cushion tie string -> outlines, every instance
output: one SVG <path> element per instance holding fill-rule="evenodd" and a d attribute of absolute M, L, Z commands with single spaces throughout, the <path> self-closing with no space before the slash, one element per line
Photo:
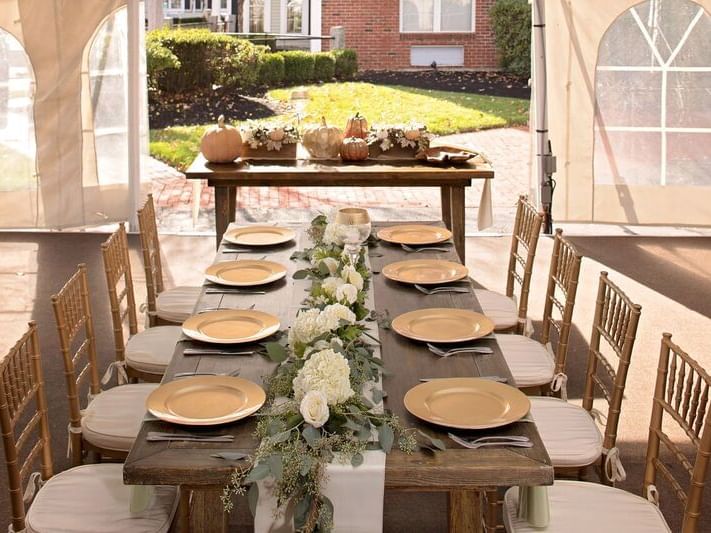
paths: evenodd
<path fill-rule="evenodd" d="M 568 378 L 566 374 L 561 372 L 554 375 L 553 379 L 550 386 L 551 391 L 556 392 L 560 392 L 561 400 L 568 401 L 567 384 Z"/>
<path fill-rule="evenodd" d="M 139 309 L 140 312 L 145 313 L 150 316 L 156 316 L 157 313 L 154 311 L 150 311 L 148 307 L 148 302 L 143 302 L 145 303 L 140 304 Z"/>
<path fill-rule="evenodd" d="M 518 318 L 518 323 L 523 326 L 523 330 L 522 334 L 527 337 L 532 337 L 534 330 L 533 323 L 530 318 L 526 317 L 527 318 Z"/>
<path fill-rule="evenodd" d="M 607 422 L 607 417 L 604 413 L 599 410 L 595 408 L 592 408 L 589 412 L 590 416 L 598 423 L 603 426 L 605 426 Z"/>
<path fill-rule="evenodd" d="M 26 533 L 27 530 L 25 529 L 19 530 L 15 530 L 12 525 L 12 523 L 11 522 L 8 526 L 8 533 Z"/>
<path fill-rule="evenodd" d="M 657 506 L 659 505 L 659 494 L 657 488 L 654 484 L 649 484 L 646 489 L 646 496 L 647 500 Z"/>
<path fill-rule="evenodd" d="M 610 481 L 615 482 L 620 482 L 626 480 L 626 472 L 621 462 L 619 449 L 616 447 L 609 449 L 610 450 L 603 448 L 603 455 L 606 455 L 604 466 L 605 470 L 605 474 Z"/>
<path fill-rule="evenodd" d="M 23 501 L 27 506 L 32 501 L 35 495 L 38 490 L 43 484 L 40 472 L 32 472 L 29 477 L 27 486 L 24 492 L 23 497 Z"/>
<path fill-rule="evenodd" d="M 113 361 L 108 367 L 101 381 L 102 385 L 107 385 L 110 381 L 112 377 L 115 369 L 117 373 L 117 379 L 118 385 L 126 384 L 128 381 L 128 377 L 126 371 L 126 365 L 125 361 Z"/>

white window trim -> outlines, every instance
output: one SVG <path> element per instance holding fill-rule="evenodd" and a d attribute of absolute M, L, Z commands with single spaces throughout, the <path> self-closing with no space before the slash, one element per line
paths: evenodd
<path fill-rule="evenodd" d="M 264 32 L 262 33 L 271 33 L 270 29 L 271 27 L 271 0 L 264 0 L 264 22 L 263 20 Z M 246 0 L 244 3 L 244 11 L 243 9 L 245 25 L 244 32 L 247 33 L 251 33 L 250 27 L 251 15 L 251 0 Z"/>
<path fill-rule="evenodd" d="M 467 34 L 476 32 L 476 0 L 472 0 L 472 6 L 471 29 L 462 31 L 444 30 L 438 29 L 441 25 L 441 0 L 433 0 L 434 17 L 433 22 L 433 30 L 429 31 L 427 30 L 409 31 L 403 30 L 403 0 L 399 0 L 399 32 L 405 34 Z"/>
<path fill-rule="evenodd" d="M 310 21 L 309 4 L 308 0 L 304 0 L 302 4 L 302 32 L 295 32 L 291 33 L 287 32 L 287 6 L 288 0 L 280 0 L 281 3 L 280 8 L 280 33 L 284 34 L 303 35 L 310 35 L 309 31 L 307 31 L 307 27 L 310 27 Z"/>

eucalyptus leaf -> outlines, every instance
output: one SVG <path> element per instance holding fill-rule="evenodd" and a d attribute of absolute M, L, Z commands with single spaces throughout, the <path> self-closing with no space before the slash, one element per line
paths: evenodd
<path fill-rule="evenodd" d="M 288 358 L 288 353 L 286 347 L 281 344 L 277 342 L 268 342 L 264 344 L 267 351 L 267 353 L 270 359 L 275 362 L 280 363 L 284 361 Z"/>
<path fill-rule="evenodd" d="M 328 267 L 324 262 L 320 261 L 319 261 L 318 265 L 318 269 L 319 273 L 320 274 L 324 276 L 328 276 L 330 275 L 330 271 Z"/>
<path fill-rule="evenodd" d="M 245 478 L 246 483 L 253 482 L 261 480 L 266 478 L 270 473 L 270 468 L 268 464 L 264 462 L 260 462 L 252 468 Z"/>
<path fill-rule="evenodd" d="M 380 389 L 373 389 L 372 392 L 372 398 L 374 403 L 376 404 L 380 403 L 383 399 L 384 398 L 384 394 L 382 390 Z"/>
<path fill-rule="evenodd" d="M 282 454 L 272 454 L 266 458 L 266 462 L 268 463 L 270 470 L 273 476 L 276 481 L 280 481 L 283 473 L 283 469 Z"/>
<path fill-rule="evenodd" d="M 351 464 L 353 467 L 357 467 L 364 463 L 364 456 L 360 453 L 355 453 L 351 458 Z"/>
<path fill-rule="evenodd" d="M 394 440 L 394 433 L 391 427 L 387 424 L 383 424 L 379 429 L 379 434 L 378 438 L 381 448 L 385 453 L 389 453 L 391 451 Z"/>
<path fill-rule="evenodd" d="M 314 447 L 318 441 L 321 437 L 321 431 L 311 425 L 306 425 L 302 432 L 304 438 L 309 446 Z"/>
<path fill-rule="evenodd" d="M 269 420 L 266 430 L 268 436 L 272 437 L 284 431 L 286 428 L 284 424 L 281 420 L 277 419 Z"/>
<path fill-rule="evenodd" d="M 252 483 L 249 488 L 247 494 L 248 505 L 251 513 L 254 518 L 256 515 L 256 510 L 259 497 L 259 489 L 257 483 Z"/>
<path fill-rule="evenodd" d="M 361 426 L 361 428 L 357 433 L 357 437 L 361 442 L 365 442 L 369 440 L 371 436 L 372 433 L 370 424 L 368 422 L 368 424 Z"/>
<path fill-rule="evenodd" d="M 313 459 L 310 455 L 305 455 L 302 460 L 302 462 L 300 470 L 300 475 L 303 476 L 307 476 L 313 466 Z"/>
<path fill-rule="evenodd" d="M 294 525 L 296 530 L 301 530 L 304 526 L 306 522 L 310 508 L 312 500 L 311 496 L 307 494 L 301 499 L 297 503 L 294 510 Z"/>
<path fill-rule="evenodd" d="M 280 443 L 285 441 L 289 439 L 291 432 L 290 430 L 286 430 L 279 433 L 270 438 L 273 443 Z"/>
<path fill-rule="evenodd" d="M 241 452 L 235 452 L 223 451 L 215 454 L 211 454 L 211 457 L 225 460 L 230 461 L 239 461 L 245 459 L 249 455 Z"/>
<path fill-rule="evenodd" d="M 298 270 L 294 272 L 293 277 L 293 279 L 299 280 L 308 278 L 309 272 L 309 271 L 305 269 L 301 269 L 303 270 Z"/>
<path fill-rule="evenodd" d="M 320 500 L 322 506 L 326 508 L 330 517 L 334 517 L 334 506 L 331 500 L 327 497 L 325 495 L 321 495 Z"/>
<path fill-rule="evenodd" d="M 445 450 L 446 448 L 444 443 L 439 439 L 435 438 L 421 430 L 418 429 L 417 431 L 422 437 L 426 439 L 425 447 L 430 447 L 434 450 Z"/>

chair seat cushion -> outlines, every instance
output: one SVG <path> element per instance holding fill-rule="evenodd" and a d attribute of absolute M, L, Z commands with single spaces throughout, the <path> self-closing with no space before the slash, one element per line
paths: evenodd
<path fill-rule="evenodd" d="M 175 288 L 167 289 L 159 294 L 156 301 L 156 313 L 158 317 L 169 322 L 182 323 L 192 314 L 203 287 L 195 286 L 180 286 Z"/>
<path fill-rule="evenodd" d="M 130 487 L 123 484 L 123 464 L 91 464 L 70 469 L 53 476 L 39 491 L 27 514 L 26 531 L 39 533 L 62 532 L 82 533 L 165 532 L 169 529 L 177 504 L 177 491 L 176 487 L 158 486 L 154 488 L 152 500 L 148 507 L 140 513 L 132 514 L 129 509 L 130 495 Z"/>
<path fill-rule="evenodd" d="M 595 483 L 556 480 L 554 485 L 548 488 L 548 494 L 550 506 L 550 522 L 546 528 L 533 528 L 523 519 L 517 517 L 518 487 L 513 487 L 507 491 L 504 498 L 504 520 L 507 531 L 525 533 L 543 532 L 552 533 L 618 533 L 638 533 L 671 532 L 658 507 L 641 497 L 623 490 Z"/>
<path fill-rule="evenodd" d="M 502 330 L 509 329 L 518 325 L 518 310 L 517 305 L 514 299 L 498 292 L 482 289 L 475 289 L 474 293 L 482 309 L 483 313 L 493 321 L 495 326 L 495 330 Z"/>
<path fill-rule="evenodd" d="M 95 396 L 84 411 L 81 422 L 82 434 L 86 441 L 96 446 L 109 450 L 127 452 L 131 447 L 138 433 L 146 411 L 145 403 L 148 395 L 157 388 L 158 384 L 128 384 L 111 388 Z"/>
<path fill-rule="evenodd" d="M 496 335 L 497 342 L 518 387 L 530 387 L 548 384 L 554 378 L 555 365 L 553 357 L 541 343 L 522 335 Z"/>
<path fill-rule="evenodd" d="M 582 467 L 593 463 L 602 456 L 602 436 L 595 422 L 586 410 L 578 406 L 556 398 L 540 397 L 531 397 L 531 415 L 535 422 L 538 430 L 554 467 Z"/>
<path fill-rule="evenodd" d="M 125 354 L 126 364 L 133 368 L 144 372 L 156 374 L 163 374 L 171 360 L 177 343 L 183 333 L 180 326 L 157 326 L 140 332 L 129 339 L 126 345 Z"/>

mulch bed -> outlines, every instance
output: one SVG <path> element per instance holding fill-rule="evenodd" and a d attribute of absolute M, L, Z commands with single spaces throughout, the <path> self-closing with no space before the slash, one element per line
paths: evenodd
<path fill-rule="evenodd" d="M 219 87 L 212 90 L 207 90 L 186 94 L 149 93 L 149 120 L 151 129 L 160 129 L 171 126 L 215 123 L 219 114 L 224 114 L 229 121 L 266 118 L 284 112 L 280 104 L 264 97 L 266 90 L 251 91 L 249 94 L 239 93 L 234 89 Z M 527 79 L 494 72 L 480 72 L 428 70 L 424 71 L 373 71 L 360 73 L 356 80 L 387 85 L 397 85 L 417 88 L 497 96 L 505 96 L 530 99 L 530 92 Z"/>

